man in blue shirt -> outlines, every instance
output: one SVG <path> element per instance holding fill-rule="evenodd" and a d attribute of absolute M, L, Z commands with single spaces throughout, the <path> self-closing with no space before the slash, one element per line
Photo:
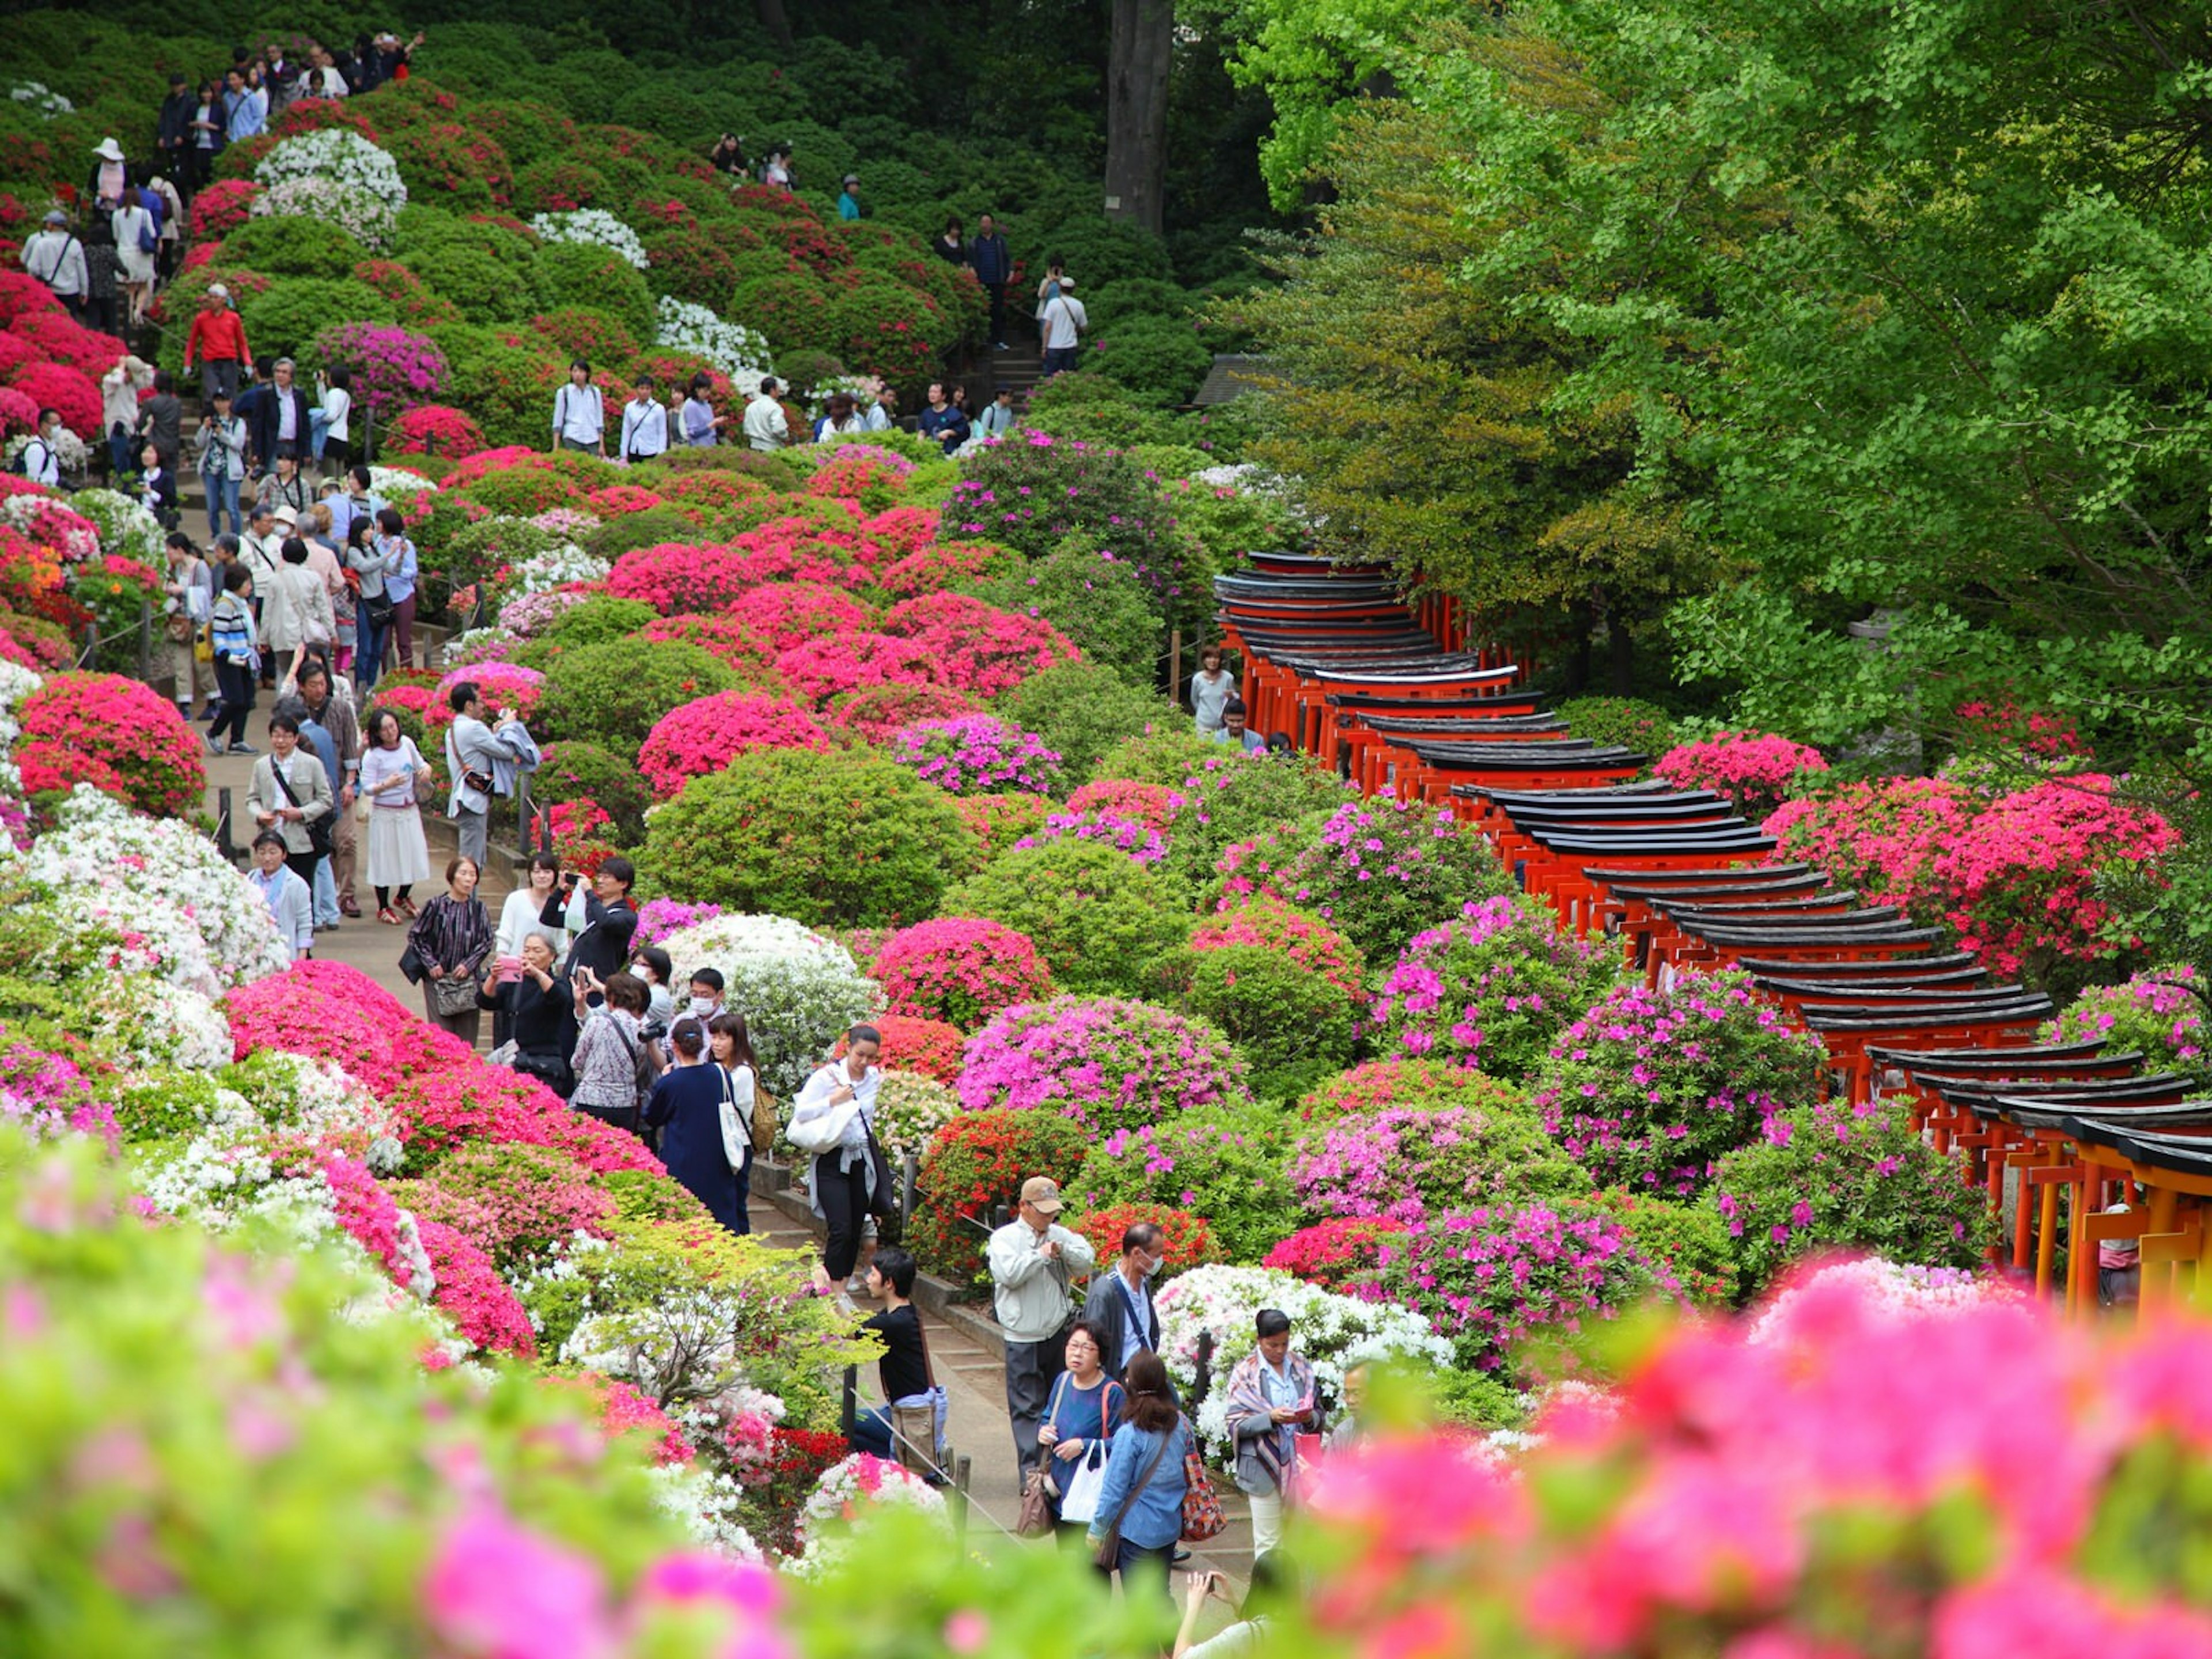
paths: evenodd
<path fill-rule="evenodd" d="M 978 282 L 984 286 L 990 298 L 990 331 L 994 350 L 1009 349 L 1005 338 L 1005 295 L 1012 273 L 1011 254 L 1004 236 L 997 230 L 994 216 L 987 212 L 980 216 L 978 233 L 970 248 L 969 263 Z"/>
<path fill-rule="evenodd" d="M 856 174 L 849 173 L 844 176 L 842 191 L 837 202 L 837 210 L 840 220 L 845 222 L 858 222 L 862 216 L 857 195 L 860 181 Z"/>
<path fill-rule="evenodd" d="M 323 763 L 334 801 L 341 799 L 344 788 L 338 743 L 332 732 L 309 713 L 307 704 L 295 695 L 280 701 L 280 710 L 291 713 L 299 720 L 301 742 L 308 744 Z M 340 909 L 331 855 L 325 854 L 316 861 L 312 892 L 314 926 L 332 928 L 340 925 Z M 324 670 L 324 685 L 327 687 L 327 670 Z M 351 805 L 348 798 L 341 812 Z"/>
<path fill-rule="evenodd" d="M 1263 752 L 1267 745 L 1262 737 L 1247 728 L 1247 708 L 1240 700 L 1231 700 L 1224 708 L 1224 725 L 1218 729 L 1206 734 L 1212 741 L 1231 743 L 1248 754 Z"/>
<path fill-rule="evenodd" d="M 243 71 L 234 67 L 227 76 L 228 89 L 224 97 L 227 141 L 232 144 L 264 132 L 267 111 L 267 94 L 249 85 Z"/>
<path fill-rule="evenodd" d="M 922 437 L 937 439 L 944 453 L 950 456 L 970 436 L 970 422 L 960 409 L 948 401 L 943 382 L 930 383 L 927 392 L 927 404 L 917 418 L 917 430 Z"/>

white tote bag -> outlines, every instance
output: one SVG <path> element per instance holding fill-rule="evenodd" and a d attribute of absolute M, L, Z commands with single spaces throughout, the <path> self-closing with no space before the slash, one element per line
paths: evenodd
<path fill-rule="evenodd" d="M 1062 1492 L 1059 1516 L 1063 1522 L 1088 1523 L 1095 1520 L 1105 1477 L 1107 1448 L 1105 1441 L 1095 1439 L 1089 1443 L 1083 1455 L 1073 1461 L 1073 1468 L 1064 1468 L 1060 1479 Z"/>
<path fill-rule="evenodd" d="M 733 1173 L 745 1168 L 750 1149 L 754 1091 L 753 1074 L 750 1067 L 739 1067 L 736 1075 L 717 1064 L 723 1082 L 719 1112 L 720 1128 L 726 1158 Z"/>

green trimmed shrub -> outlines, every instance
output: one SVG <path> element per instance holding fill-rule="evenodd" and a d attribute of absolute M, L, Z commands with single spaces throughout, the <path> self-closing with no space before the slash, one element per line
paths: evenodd
<path fill-rule="evenodd" d="M 1126 389 L 1135 400 L 1152 407 L 1171 408 L 1189 400 L 1211 368 L 1212 358 L 1192 322 L 1149 316 L 1135 316 L 1119 322 L 1101 332 L 1085 362 L 1086 370 L 1103 375 Z"/>
<path fill-rule="evenodd" d="M 1059 438 L 1125 449 L 1135 446 L 1176 441 L 1181 430 L 1171 415 L 1141 404 L 1127 389 L 1102 374 L 1077 373 L 1060 374 L 1037 386 L 1024 415 L 1024 424 Z"/>
<path fill-rule="evenodd" d="M 1086 659 L 1112 669 L 1132 686 L 1148 690 L 1155 684 L 1165 638 L 1164 625 L 1152 594 L 1133 564 L 1111 556 L 1110 544 L 1087 531 L 1064 538 L 1044 558 L 987 586 L 982 596 L 1002 609 L 1040 617 L 1059 627 L 1080 649 Z"/>
<path fill-rule="evenodd" d="M 569 307 L 602 312 L 615 319 L 638 340 L 652 339 L 656 325 L 655 300 L 642 274 L 611 249 L 581 243 L 562 242 L 541 246 L 535 258 L 534 271 L 545 310 Z"/>
<path fill-rule="evenodd" d="M 1574 738 L 1586 739 L 1601 745 L 1618 745 L 1640 752 L 1655 760 L 1676 744 L 1673 719 L 1658 705 L 1632 697 L 1591 696 L 1567 700 L 1554 710 Z"/>
<path fill-rule="evenodd" d="M 1000 700 L 999 711 L 1024 729 L 1036 732 L 1048 746 L 1060 754 L 1066 782 L 1072 787 L 1097 777 L 1127 775 L 1107 770 L 1100 763 L 1109 751 L 1156 727 L 1189 726 L 1172 704 L 1157 693 L 1130 684 L 1118 672 L 1089 660 L 1057 665 L 1025 679 Z"/>
<path fill-rule="evenodd" d="M 562 651 L 619 640 L 646 627 L 659 616 L 649 604 L 596 593 L 562 612 L 539 637 L 542 641 Z"/>
<path fill-rule="evenodd" d="M 1279 1117 L 1258 1108 L 1231 1112 L 1200 1109 L 1099 1140 L 1088 1152 L 1071 1192 L 1073 1201 L 1086 1211 L 1113 1205 L 1148 1202 L 1172 1205 L 1206 1218 L 1226 1257 L 1235 1261 L 1255 1261 L 1297 1228 L 1300 1219 L 1289 1176 L 1286 1127 Z"/>
<path fill-rule="evenodd" d="M 264 294 L 245 299 L 240 306 L 240 315 L 256 356 L 292 356 L 307 362 L 307 351 L 317 334 L 334 319 L 386 325 L 395 325 L 398 317 L 390 301 L 373 289 L 348 276 L 337 279 L 304 278 L 277 283 Z"/>
<path fill-rule="evenodd" d="M 1176 787 L 1208 762 L 1223 757 L 1224 747 L 1199 734 L 1188 714 L 1177 710 L 1179 718 L 1132 735 L 1105 753 L 1092 771 L 1094 778 L 1115 779 Z"/>
<path fill-rule="evenodd" d="M 448 360 L 448 398 L 477 422 L 489 446 L 523 445 L 543 448 L 550 438 L 551 407 L 557 386 L 566 379 L 566 364 L 556 353 L 524 334 L 466 324 L 434 325 L 428 332 Z"/>
<path fill-rule="evenodd" d="M 1031 848 L 1011 848 L 945 895 L 941 913 L 1000 921 L 1030 938 L 1063 990 L 1083 994 L 1139 992 L 1148 964 L 1185 940 L 1191 925 L 1184 894 L 1176 886 L 1116 849 L 1096 842 L 1064 837 Z"/>
<path fill-rule="evenodd" d="M 653 801 L 651 788 L 638 769 L 635 757 L 585 739 L 566 739 L 544 744 L 541 765 L 532 779 L 533 797 L 550 805 L 590 799 L 613 818 L 613 840 L 631 846 L 643 833 L 644 811 Z"/>
<path fill-rule="evenodd" d="M 925 921 L 936 913 L 949 873 L 971 857 L 972 837 L 948 796 L 871 750 L 755 750 L 738 755 L 723 771 L 689 780 L 679 796 L 652 815 L 639 859 L 642 878 L 658 893 L 741 911 L 785 915 L 817 927 L 897 927 Z"/>
<path fill-rule="evenodd" d="M 556 740 L 585 739 L 634 755 L 653 725 L 672 708 L 737 684 L 732 671 L 704 650 L 689 644 L 623 639 L 580 646 L 563 652 L 548 665 L 537 720 Z"/>
<path fill-rule="evenodd" d="M 325 221 L 290 216 L 252 217 L 222 240 L 223 260 L 275 276 L 313 278 L 333 281 L 350 277 L 355 265 L 370 257 L 366 246 L 344 230 Z"/>

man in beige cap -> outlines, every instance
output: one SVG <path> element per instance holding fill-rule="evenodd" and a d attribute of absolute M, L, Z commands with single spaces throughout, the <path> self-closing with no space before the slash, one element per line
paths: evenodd
<path fill-rule="evenodd" d="M 1037 1437 L 1054 1379 L 1063 1369 L 1066 1331 L 1074 1312 L 1070 1280 L 1091 1273 L 1096 1255 L 1089 1242 L 1055 1220 L 1064 1206 L 1057 1184 L 1050 1177 L 1035 1176 L 1024 1182 L 1017 1218 L 992 1233 L 986 1255 L 994 1283 L 995 1315 L 1006 1337 L 1005 1374 L 1007 1406 L 1021 1474 L 1024 1476 L 1042 1455 Z"/>

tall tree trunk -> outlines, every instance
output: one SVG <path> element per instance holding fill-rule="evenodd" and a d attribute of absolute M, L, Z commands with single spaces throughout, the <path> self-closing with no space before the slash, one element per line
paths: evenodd
<path fill-rule="evenodd" d="M 1169 83 L 1172 61 L 1174 13 L 1173 0 L 1113 0 L 1107 87 L 1108 145 L 1104 181 L 1106 214 L 1157 234 L 1163 229 L 1163 189 Z"/>
<path fill-rule="evenodd" d="M 787 53 L 793 49 L 793 37 L 783 0 L 756 0 L 757 15 L 778 48 Z"/>

